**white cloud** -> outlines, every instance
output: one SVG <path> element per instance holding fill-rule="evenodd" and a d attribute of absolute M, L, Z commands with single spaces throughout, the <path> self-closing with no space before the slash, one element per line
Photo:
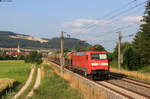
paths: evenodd
<path fill-rule="evenodd" d="M 67 22 L 63 23 L 68 26 L 75 27 L 79 27 L 77 28 L 81 27 L 80 28 L 85 26 L 86 28 L 86 25 L 90 25 L 88 24 L 92 25 L 90 24 L 95 25 L 104 26 L 109 24 L 111 22 L 106 20 L 102 20 L 88 19 L 76 19 L 78 20 Z"/>
<path fill-rule="evenodd" d="M 95 26 L 102 28 L 109 26 L 114 26 L 114 24 L 112 24 L 112 22 L 106 20 L 102 20 L 90 19 L 77 19 L 73 21 L 65 22 L 64 25 L 65 27 L 70 30 L 71 33 L 80 34 L 82 34 L 92 32 L 91 27 L 94 27 L 92 26 L 97 27 Z"/>
<path fill-rule="evenodd" d="M 84 25 L 81 23 L 77 22 L 73 21 L 75 22 L 65 22 L 65 25 L 73 27 L 82 27 Z"/>
<path fill-rule="evenodd" d="M 122 21 L 129 22 L 131 22 L 140 23 L 140 19 L 141 20 L 144 18 L 141 16 L 129 16 L 122 18 Z"/>

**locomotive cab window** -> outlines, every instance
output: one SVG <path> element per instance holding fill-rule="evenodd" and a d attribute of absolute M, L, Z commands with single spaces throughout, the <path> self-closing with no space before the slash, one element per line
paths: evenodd
<path fill-rule="evenodd" d="M 91 59 L 107 59 L 107 55 L 105 54 L 91 54 Z"/>
<path fill-rule="evenodd" d="M 100 59 L 107 59 L 107 55 L 105 54 L 99 54 Z"/>

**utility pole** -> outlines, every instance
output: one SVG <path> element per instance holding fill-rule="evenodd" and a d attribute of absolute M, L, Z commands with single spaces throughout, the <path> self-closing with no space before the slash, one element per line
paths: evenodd
<path fill-rule="evenodd" d="M 117 32 L 118 34 L 118 68 L 120 72 L 121 64 L 121 43 L 122 37 L 121 32 Z"/>
<path fill-rule="evenodd" d="M 61 74 L 63 74 L 64 61 L 64 32 L 62 30 L 61 35 L 61 60 L 60 58 L 61 62 L 60 60 L 61 64 Z"/>

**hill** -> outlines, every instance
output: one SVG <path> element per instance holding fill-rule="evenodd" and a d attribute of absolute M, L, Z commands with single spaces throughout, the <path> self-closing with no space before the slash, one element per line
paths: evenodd
<path fill-rule="evenodd" d="M 38 48 L 45 49 L 59 49 L 60 47 L 60 38 L 56 37 L 51 39 L 47 39 L 46 37 L 46 39 L 33 37 L 28 35 L 20 34 L 8 31 L 0 31 L 0 47 L 5 48 L 14 48 L 18 46 L 19 43 L 20 47 L 25 48 L 29 48 L 40 49 Z M 64 40 L 65 46 L 63 47 L 68 48 L 75 48 L 77 46 L 89 46 L 91 45 L 87 43 L 78 39 L 74 38 L 65 38 Z"/>

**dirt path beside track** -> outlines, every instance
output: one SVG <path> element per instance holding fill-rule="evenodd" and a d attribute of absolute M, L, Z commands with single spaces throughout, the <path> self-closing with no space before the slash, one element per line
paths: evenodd
<path fill-rule="evenodd" d="M 42 69 L 38 68 L 38 73 L 37 74 L 36 81 L 32 89 L 27 96 L 27 98 L 30 97 L 32 97 L 34 93 L 34 90 L 38 88 L 40 86 L 41 78 L 41 70 Z"/>
<path fill-rule="evenodd" d="M 29 86 L 32 81 L 34 73 L 35 73 L 35 66 L 32 67 L 29 77 L 28 78 L 28 79 L 25 84 L 20 90 L 13 98 L 14 99 L 18 98 Z"/>

